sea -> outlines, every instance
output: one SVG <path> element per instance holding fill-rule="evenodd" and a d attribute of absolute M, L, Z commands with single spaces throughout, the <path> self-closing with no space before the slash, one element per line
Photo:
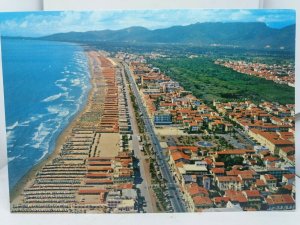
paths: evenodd
<path fill-rule="evenodd" d="M 69 43 L 46 41 L 3 38 L 2 43 L 3 75 L 7 142 L 9 179 L 10 189 L 12 189 L 25 174 L 35 165 L 41 161 L 44 157 L 53 152 L 57 138 L 67 125 L 82 108 L 88 95 L 90 88 L 90 76 L 88 60 L 83 47 L 75 44 Z"/>

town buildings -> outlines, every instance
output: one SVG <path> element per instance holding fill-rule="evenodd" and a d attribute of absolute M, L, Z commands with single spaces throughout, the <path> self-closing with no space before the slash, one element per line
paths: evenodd
<path fill-rule="evenodd" d="M 178 138 L 178 133 L 168 134 L 168 130 L 176 129 L 185 135 L 202 138 L 219 139 L 226 137 L 225 142 L 233 143 L 231 148 L 226 148 L 216 141 L 212 144 L 207 142 L 186 144 L 178 142 L 171 144 L 165 149 L 171 171 L 174 179 L 178 185 L 184 198 L 186 206 L 189 211 L 205 211 L 213 208 L 250 211 L 257 210 L 290 210 L 295 208 L 294 169 L 295 139 L 294 105 L 281 105 L 277 103 L 264 102 L 256 103 L 251 101 L 229 102 L 220 102 L 214 101 L 212 105 L 205 104 L 203 100 L 197 98 L 163 73 L 157 68 L 153 68 L 145 62 L 137 61 L 132 59 L 130 63 L 132 71 L 150 118 L 157 129 L 157 134 L 160 135 L 162 129 L 166 129 L 165 136 Z M 249 65 L 243 62 L 228 62 L 216 61 L 246 74 L 249 68 L 251 74 L 273 80 L 279 83 L 294 85 L 292 66 L 280 66 L 267 67 L 266 65 L 254 64 Z M 284 78 L 279 76 L 280 71 L 288 73 Z M 276 72 L 269 75 L 271 69 Z"/>
<path fill-rule="evenodd" d="M 249 75 L 258 77 L 263 78 L 267 80 L 271 80 L 275 82 L 275 83 L 284 84 L 294 87 L 295 87 L 295 66 L 291 64 L 287 64 L 281 65 L 276 64 L 270 65 L 261 63 L 249 62 L 233 60 L 225 60 L 219 59 L 215 61 L 215 64 L 221 65 L 234 70 L 235 71 Z"/>

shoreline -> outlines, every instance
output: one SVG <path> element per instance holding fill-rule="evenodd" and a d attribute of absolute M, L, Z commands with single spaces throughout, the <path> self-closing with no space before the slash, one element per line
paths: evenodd
<path fill-rule="evenodd" d="M 83 104 L 79 108 L 78 112 L 71 116 L 68 123 L 57 136 L 55 141 L 54 139 L 54 146 L 53 151 L 49 153 L 30 169 L 10 190 L 10 202 L 11 204 L 15 201 L 20 197 L 22 193 L 21 193 L 29 182 L 32 181 L 37 171 L 38 171 L 45 165 L 50 161 L 54 159 L 60 152 L 61 148 L 64 144 L 67 137 L 71 134 L 74 127 L 76 123 L 78 118 L 84 113 L 88 105 L 89 100 L 93 92 L 94 87 L 93 80 L 94 75 L 92 71 L 91 64 L 91 59 L 88 53 L 88 49 L 83 48 L 83 51 L 87 58 L 88 64 L 88 68 L 90 76 L 89 78 L 90 88 L 84 99 Z"/>

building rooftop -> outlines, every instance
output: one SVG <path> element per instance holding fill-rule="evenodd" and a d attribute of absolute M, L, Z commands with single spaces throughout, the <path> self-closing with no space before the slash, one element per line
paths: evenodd
<path fill-rule="evenodd" d="M 295 204 L 295 202 L 291 195 L 287 194 L 281 194 L 283 195 L 278 194 L 280 195 L 269 195 L 266 199 L 266 200 L 269 205 L 286 204 Z"/>

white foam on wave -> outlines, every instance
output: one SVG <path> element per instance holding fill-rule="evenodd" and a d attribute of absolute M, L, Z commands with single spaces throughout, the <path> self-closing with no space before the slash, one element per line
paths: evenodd
<path fill-rule="evenodd" d="M 78 72 L 70 72 L 70 74 L 76 75 L 80 75 L 79 74 Z"/>
<path fill-rule="evenodd" d="M 36 121 L 42 118 L 43 118 L 44 115 L 43 114 L 39 114 L 37 115 L 31 116 L 29 121 L 32 122 Z"/>
<path fill-rule="evenodd" d="M 67 81 L 67 78 L 62 78 L 64 79 L 60 79 L 55 82 L 55 83 L 59 82 L 63 82 Z"/>
<path fill-rule="evenodd" d="M 7 145 L 8 148 L 10 148 L 14 147 L 14 144 L 16 140 L 15 138 L 15 134 L 13 130 L 8 130 L 7 132 L 6 130 Z"/>
<path fill-rule="evenodd" d="M 65 92 L 67 93 L 61 93 L 54 95 L 48 97 L 42 100 L 42 102 L 51 102 L 56 100 L 62 97 L 67 95 L 69 93 Z"/>
<path fill-rule="evenodd" d="M 34 143 L 35 144 L 31 145 L 32 147 L 37 149 L 40 148 L 46 138 L 50 133 L 50 129 L 46 127 L 44 123 L 42 123 L 36 128 L 36 132 L 33 135 L 32 141 L 33 139 Z"/>
<path fill-rule="evenodd" d="M 12 130 L 18 126 L 19 124 L 19 123 L 17 120 L 15 123 L 9 126 L 7 126 L 7 130 Z"/>
<path fill-rule="evenodd" d="M 14 156 L 8 157 L 8 162 L 10 162 L 16 159 L 21 159 L 21 160 L 26 158 L 21 156 L 23 155 L 16 155 L 18 156 Z"/>
<path fill-rule="evenodd" d="M 69 109 L 62 107 L 62 104 L 58 105 L 56 105 L 47 107 L 48 112 L 52 114 L 58 114 L 59 117 L 64 117 L 68 115 L 69 115 L 70 111 L 69 113 Z"/>
<path fill-rule="evenodd" d="M 81 84 L 81 80 L 78 78 L 74 79 L 71 80 L 72 85 L 70 86 L 80 86 Z"/>
<path fill-rule="evenodd" d="M 18 156 L 8 157 L 8 162 L 10 162 L 20 157 L 20 155 Z"/>
<path fill-rule="evenodd" d="M 16 157 L 8 157 L 8 163 L 14 160 Z"/>
<path fill-rule="evenodd" d="M 30 144 L 25 144 L 23 145 L 18 147 L 23 148 L 27 148 L 25 147 L 30 146 Z"/>
<path fill-rule="evenodd" d="M 60 83 L 56 83 L 56 86 L 60 88 L 61 89 L 66 92 L 66 91 L 70 90 L 69 89 Z"/>
<path fill-rule="evenodd" d="M 8 140 L 14 138 L 14 131 L 10 130 L 6 132 L 6 136 Z"/>
<path fill-rule="evenodd" d="M 29 125 L 31 121 L 29 120 L 27 120 L 21 123 L 20 124 L 19 126 L 29 126 Z"/>
<path fill-rule="evenodd" d="M 13 130 L 17 127 L 24 126 L 29 126 L 30 121 L 28 120 L 20 123 L 17 121 L 13 124 L 9 126 L 6 127 L 6 128 L 8 131 Z"/>
<path fill-rule="evenodd" d="M 83 91 L 86 91 L 88 89 L 88 85 L 83 85 L 82 88 Z"/>
<path fill-rule="evenodd" d="M 47 149 L 44 151 L 43 152 L 42 156 L 38 159 L 35 161 L 38 162 L 44 158 L 48 153 L 48 149 Z"/>
<path fill-rule="evenodd" d="M 75 100 L 71 98 L 69 99 L 64 100 L 64 102 L 75 102 Z"/>

